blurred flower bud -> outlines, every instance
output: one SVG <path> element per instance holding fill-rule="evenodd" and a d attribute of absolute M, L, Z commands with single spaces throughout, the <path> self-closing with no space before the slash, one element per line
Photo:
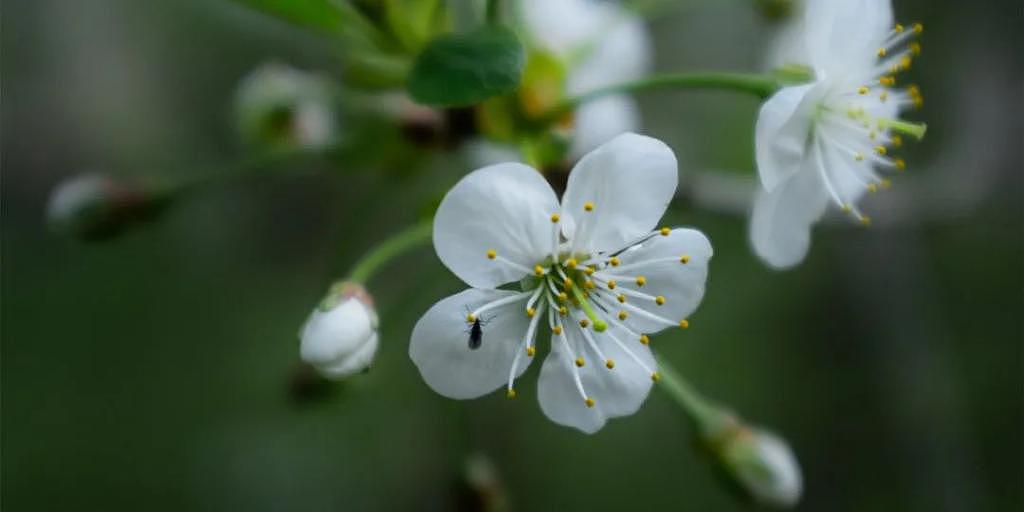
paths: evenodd
<path fill-rule="evenodd" d="M 466 457 L 464 464 L 463 478 L 459 486 L 458 505 L 457 510 L 464 511 L 495 512 L 504 512 L 510 509 L 507 493 L 500 474 L 492 459 L 483 453 L 474 453 Z"/>
<path fill-rule="evenodd" d="M 318 148 L 325 146 L 333 140 L 337 132 L 336 113 L 332 99 L 332 85 L 327 79 L 280 63 L 268 63 L 254 70 L 242 80 L 236 93 L 235 112 L 237 125 L 243 142 L 257 146 Z"/>
<path fill-rule="evenodd" d="M 300 352 L 302 360 L 313 366 L 326 378 L 340 379 L 368 369 L 372 362 L 378 347 L 378 320 L 371 297 L 361 285 L 351 282 L 339 282 L 332 286 L 328 294 L 307 320 L 300 334 L 301 341 Z"/>
<path fill-rule="evenodd" d="M 790 447 L 784 440 L 769 432 L 733 423 L 712 437 L 712 445 L 720 463 L 727 474 L 740 488 L 744 493 L 761 505 L 780 508 L 789 508 L 795 506 L 802 494 L 802 477 L 800 468 Z"/>
<path fill-rule="evenodd" d="M 154 219 L 166 203 L 166 197 L 154 189 L 132 181 L 99 174 L 84 174 L 72 177 L 58 184 L 51 193 L 47 207 L 47 221 L 53 231 L 83 240 L 93 241 L 111 238 L 119 234 L 132 223 Z"/>

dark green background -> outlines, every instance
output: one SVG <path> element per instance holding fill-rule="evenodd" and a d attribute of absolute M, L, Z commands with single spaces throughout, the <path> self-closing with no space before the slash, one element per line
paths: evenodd
<path fill-rule="evenodd" d="M 469 449 L 487 452 L 502 473 L 513 504 L 519 510 L 732 510 L 746 507 L 725 492 L 692 448 L 685 419 L 657 389 L 641 411 L 589 437 L 546 421 L 535 402 L 535 369 L 523 377 L 519 400 L 507 401 L 499 393 L 466 404 L 443 399 L 427 389 L 406 354 L 410 326 L 435 300 L 462 288 L 427 249 L 405 258 L 370 285 L 382 315 L 382 348 L 375 370 L 320 403 L 297 407 L 286 398 L 287 382 L 297 360 L 297 330 L 328 284 L 373 243 L 402 227 L 469 168 L 452 155 L 434 155 L 416 172 L 383 174 L 372 168 L 332 170 L 309 165 L 187 197 L 155 225 L 106 244 L 84 245 L 55 237 L 43 229 L 43 207 L 50 188 L 65 176 L 90 168 L 142 174 L 195 173 L 238 157 L 229 120 L 232 88 L 245 72 L 270 57 L 337 74 L 338 65 L 324 41 L 223 1 L 7 0 L 2 21 L 2 502 L 4 510 L 450 510 L 454 507 L 453 471 Z M 1024 312 L 1022 189 L 1021 9 L 1019 3 L 896 1 L 900 20 L 926 22 L 923 56 L 910 74 L 923 86 L 927 106 L 914 116 L 929 122 L 928 138 L 909 152 L 911 170 L 868 207 L 877 225 L 864 231 L 840 223 L 817 230 L 811 256 L 798 270 L 775 274 L 757 262 L 746 246 L 744 216 L 708 211 L 681 199 L 666 223 L 694 225 L 708 233 L 716 248 L 706 299 L 687 332 L 659 335 L 654 342 L 700 389 L 789 439 L 803 465 L 806 491 L 801 510 L 1016 510 L 1022 502 L 1022 316 Z M 665 139 L 678 153 L 683 174 L 709 168 L 751 172 L 754 100 L 725 94 L 662 92 L 642 97 L 647 133 Z M 770 28 L 745 2 L 682 2 L 652 23 L 660 69 L 756 69 Z"/>

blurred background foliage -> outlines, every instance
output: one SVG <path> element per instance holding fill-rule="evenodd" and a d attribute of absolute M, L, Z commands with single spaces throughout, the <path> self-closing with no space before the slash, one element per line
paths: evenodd
<path fill-rule="evenodd" d="M 171 510 L 449 510 L 466 504 L 457 479 L 466 455 L 483 451 L 493 461 L 515 510 L 740 510 L 749 507 L 723 491 L 691 445 L 689 428 L 677 407 L 657 389 L 641 411 L 589 437 L 548 422 L 534 403 L 534 378 L 521 379 L 520 399 L 508 401 L 500 393 L 463 404 L 436 395 L 423 383 L 406 353 L 411 325 L 435 300 L 462 288 L 427 248 L 403 259 L 370 284 L 382 318 L 382 347 L 374 370 L 337 388 L 317 403 L 297 403 L 288 396 L 297 374 L 297 329 L 328 286 L 373 244 L 416 219 L 470 167 L 455 153 L 404 148 L 383 163 L 355 154 L 279 165 L 259 177 L 193 191 L 155 223 L 104 244 L 80 244 L 49 234 L 43 223 L 47 193 L 64 177 L 88 170 L 189 180 L 230 166 L 243 154 L 230 121 L 235 85 L 251 70 L 271 59 L 339 78 L 337 52 L 325 39 L 230 2 L 210 0 L 7 0 L 2 21 L 2 489 L 5 510 L 118 509 Z M 707 296 L 689 331 L 658 336 L 655 347 L 703 391 L 789 439 L 805 471 L 803 510 L 1019 510 L 1022 502 L 1022 342 L 1024 334 L 1024 230 L 1022 224 L 1022 14 L 1019 1 L 964 3 L 895 0 L 898 19 L 925 22 L 924 53 L 912 73 L 925 92 L 929 137 L 911 152 L 911 171 L 866 207 L 878 222 L 867 230 L 836 223 L 818 229 L 808 262 L 786 274 L 768 271 L 747 248 L 745 215 L 681 198 L 665 221 L 700 227 L 716 245 Z M 733 93 L 653 92 L 640 97 L 645 132 L 669 142 L 679 157 L 682 177 L 710 169 L 752 174 L 752 122 L 759 102 Z M 670 2 L 650 19 L 657 70 L 760 70 L 763 47 L 776 27 L 750 1 Z"/>

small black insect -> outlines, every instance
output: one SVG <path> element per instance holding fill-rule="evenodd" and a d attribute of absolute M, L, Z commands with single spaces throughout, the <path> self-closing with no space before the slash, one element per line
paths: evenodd
<path fill-rule="evenodd" d="M 483 334 L 480 318 L 476 318 L 471 327 L 468 342 L 468 347 L 473 350 L 477 349 L 481 346 Z"/>

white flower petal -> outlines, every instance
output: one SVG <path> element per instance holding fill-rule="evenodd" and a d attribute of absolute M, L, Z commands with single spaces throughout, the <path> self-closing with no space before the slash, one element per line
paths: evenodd
<path fill-rule="evenodd" d="M 782 88 L 762 105 L 755 125 L 755 150 L 757 167 L 761 182 L 765 189 L 771 191 L 780 183 L 798 171 L 807 151 L 807 143 L 813 120 L 813 110 L 825 93 L 824 86 L 806 85 Z"/>
<path fill-rule="evenodd" d="M 574 158 L 578 158 L 612 139 L 616 136 L 628 132 L 638 130 L 640 125 L 640 115 L 634 100 L 627 96 L 612 96 L 586 103 L 577 109 L 574 115 L 574 122 L 575 130 L 569 154 Z"/>
<path fill-rule="evenodd" d="M 576 428 L 590 435 L 603 427 L 608 419 L 635 413 L 646 399 L 652 385 L 651 370 L 656 368 L 653 356 L 647 347 L 634 340 L 629 340 L 620 332 L 615 335 L 646 365 L 646 369 L 607 336 L 609 331 L 594 334 L 596 343 L 605 357 L 614 360 L 614 368 L 609 370 L 593 349 L 588 345 L 579 329 L 573 326 L 565 330 L 574 353 L 568 353 L 565 344 L 553 336 L 552 350 L 543 363 L 538 384 L 538 400 L 545 415 L 555 423 Z M 576 385 L 573 371 L 578 371 L 586 395 L 594 400 L 594 407 L 587 406 Z M 577 356 L 583 357 L 586 364 L 581 368 L 576 368 L 574 361 Z"/>
<path fill-rule="evenodd" d="M 527 330 L 529 319 L 525 313 L 525 301 L 500 306 L 482 315 L 483 337 L 479 348 L 470 350 L 468 343 L 470 326 L 466 321 L 467 313 L 487 303 L 514 295 L 516 291 L 469 289 L 438 302 L 423 315 L 413 329 L 409 350 L 410 356 L 428 385 L 441 395 L 457 399 L 468 399 L 483 395 L 506 383 L 516 353 L 520 348 Z M 521 374 L 529 365 L 531 358 L 521 357 L 516 375 Z"/>
<path fill-rule="evenodd" d="M 807 0 L 804 16 L 804 24 L 806 32 L 806 45 L 813 67 L 831 74 L 862 73 L 873 65 L 878 48 L 884 41 L 893 25 L 893 14 L 890 0 Z"/>
<path fill-rule="evenodd" d="M 519 163 L 502 163 L 476 170 L 459 181 L 445 196 L 435 216 L 433 237 L 434 247 L 441 261 L 462 280 L 471 286 L 479 288 L 492 288 L 521 278 L 525 275 L 521 268 L 529 269 L 550 254 L 554 241 L 550 216 L 559 210 L 557 199 L 552 189 L 536 170 Z M 487 258 L 488 250 L 495 250 L 498 257 L 514 262 L 520 268 Z"/>
<path fill-rule="evenodd" d="M 631 329 L 639 333 L 652 333 L 677 325 L 682 320 L 686 319 L 696 310 L 704 295 L 709 261 L 713 254 L 710 242 L 699 230 L 680 228 L 671 231 L 667 237 L 657 234 L 635 249 L 623 252 L 620 257 L 622 273 L 632 276 L 643 276 L 646 283 L 639 287 L 634 280 L 616 280 L 616 289 L 609 294 L 624 294 L 627 304 L 671 321 L 669 325 L 622 306 L 615 300 L 606 301 L 612 305 L 612 315 L 624 310 L 628 315 L 624 323 Z M 630 291 L 650 295 L 653 299 L 626 295 Z M 665 302 L 659 306 L 655 300 L 660 296 Z M 613 273 L 619 272 L 615 266 L 607 270 Z M 681 262 L 685 255 L 686 263 Z"/>
<path fill-rule="evenodd" d="M 772 267 L 779 269 L 791 267 L 802 261 L 810 246 L 810 228 L 824 213 L 830 198 L 816 168 L 807 167 L 795 176 L 782 183 L 772 192 L 760 191 L 755 201 L 752 213 L 750 227 L 750 239 L 756 254 Z M 809 167 L 811 158 L 803 164 Z"/>
<path fill-rule="evenodd" d="M 579 250 L 590 252 L 618 249 L 648 233 L 660 220 L 675 192 L 678 180 L 677 162 L 672 150 L 660 140 L 627 132 L 618 136 L 583 157 L 570 173 L 562 205 L 563 233 L 571 240 L 578 235 L 580 239 L 572 241 Z M 584 206 L 592 202 L 593 210 L 587 213 Z"/>
<path fill-rule="evenodd" d="M 336 379 L 346 377 L 363 371 L 370 367 L 373 361 L 379 345 L 379 338 L 377 333 L 373 333 L 369 339 L 353 353 L 328 365 L 318 366 L 318 370 L 326 377 Z"/>

